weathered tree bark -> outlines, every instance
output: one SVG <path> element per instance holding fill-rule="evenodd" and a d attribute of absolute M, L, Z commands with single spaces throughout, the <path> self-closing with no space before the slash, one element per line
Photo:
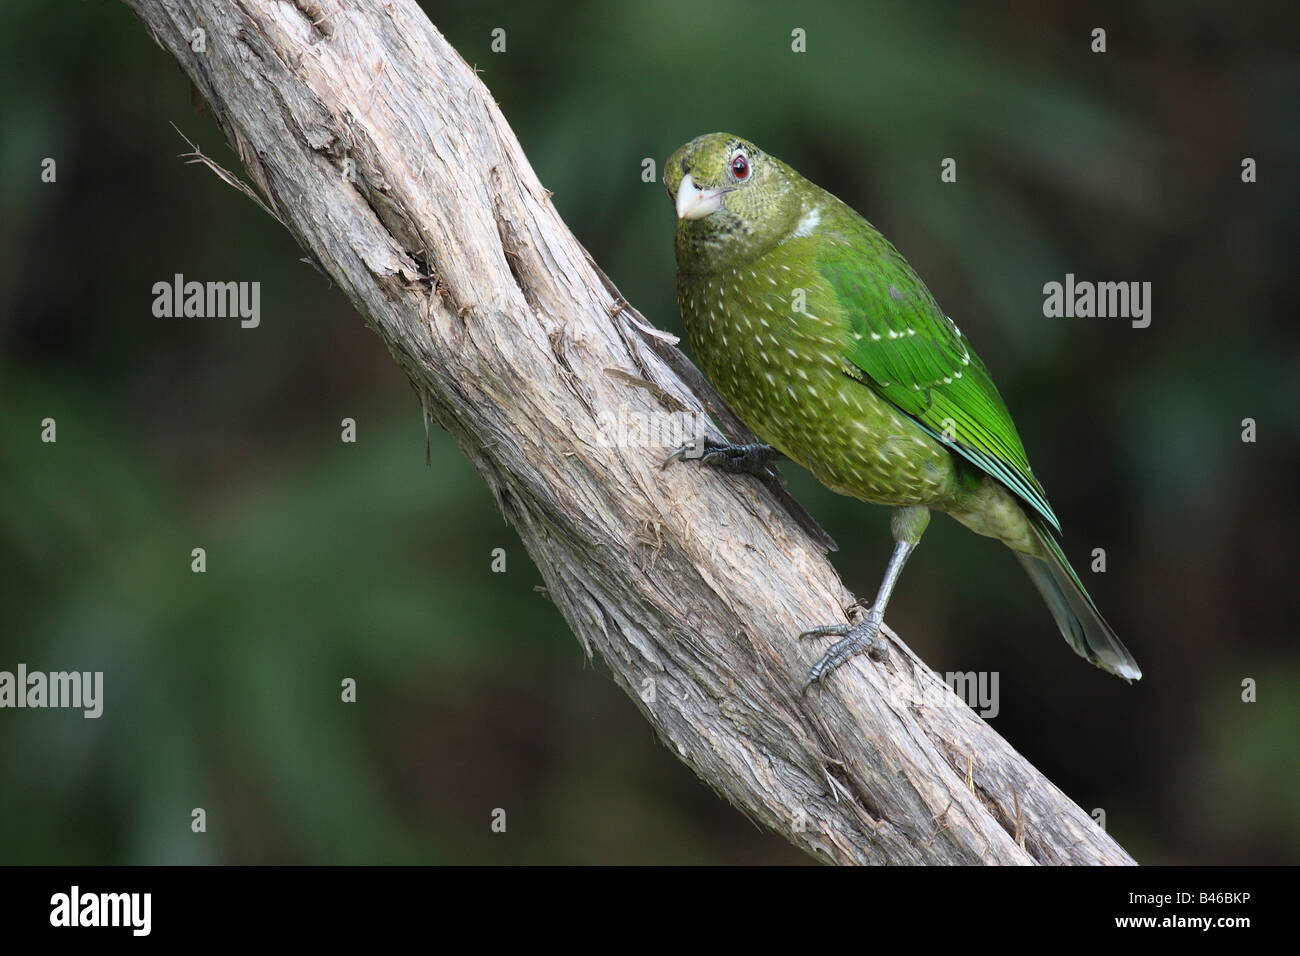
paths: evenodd
<path fill-rule="evenodd" d="M 803 698 L 800 682 L 824 644 L 800 644 L 795 637 L 806 625 L 841 619 L 852 602 L 818 542 L 764 484 L 683 465 L 660 471 L 666 449 L 606 441 L 610 416 L 660 418 L 716 401 L 693 367 L 626 304 L 564 225 L 485 86 L 410 0 L 128 0 L 160 45 L 178 60 L 208 104 L 268 205 L 383 339 L 420 394 L 426 416 L 452 434 L 488 485 L 547 582 L 549 593 L 589 655 L 596 650 L 660 736 L 706 783 L 752 818 L 822 860 L 845 863 L 1132 863 L 1122 848 L 969 709 L 893 635 L 887 664 L 857 658 Z"/>

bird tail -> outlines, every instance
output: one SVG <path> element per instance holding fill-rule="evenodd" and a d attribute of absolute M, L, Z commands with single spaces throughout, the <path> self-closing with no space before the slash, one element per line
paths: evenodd
<path fill-rule="evenodd" d="M 1074 651 L 1098 667 L 1127 681 L 1140 679 L 1142 675 L 1136 662 L 1098 610 L 1052 534 L 1031 517 L 1031 523 L 1047 557 L 1042 558 L 1019 552 L 1014 552 L 1045 601 L 1063 636 Z"/>

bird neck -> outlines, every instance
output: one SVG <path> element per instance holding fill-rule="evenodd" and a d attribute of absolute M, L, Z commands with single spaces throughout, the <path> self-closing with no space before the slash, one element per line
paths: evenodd
<path fill-rule="evenodd" d="M 733 270 L 752 264 L 775 247 L 795 234 L 800 222 L 806 220 L 809 210 L 805 209 L 803 201 L 792 196 L 760 217 L 742 217 L 725 208 L 700 220 L 680 220 L 677 225 L 675 246 L 678 274 L 705 276 Z"/>

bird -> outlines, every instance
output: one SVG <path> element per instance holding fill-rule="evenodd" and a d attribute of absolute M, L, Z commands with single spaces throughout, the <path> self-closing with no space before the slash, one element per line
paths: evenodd
<path fill-rule="evenodd" d="M 894 546 L 874 601 L 858 623 L 816 625 L 800 634 L 801 639 L 838 638 L 811 668 L 802 686 L 803 693 L 860 652 L 882 660 L 888 653 L 879 632 L 890 596 L 934 509 L 1010 548 L 1040 593 L 1069 647 L 1092 664 L 1131 683 L 1142 671 L 1089 596 L 1058 541 L 1061 526 L 1032 470 L 1008 408 L 968 339 L 896 248 L 854 209 L 747 140 L 725 132 L 695 137 L 672 154 L 664 167 L 664 183 L 676 212 L 675 249 L 677 302 L 692 352 L 712 384 L 761 442 L 736 445 L 707 439 L 676 449 L 663 465 L 690 458 L 721 472 L 764 475 L 774 461 L 788 459 L 807 469 L 833 492 L 890 507 Z"/>

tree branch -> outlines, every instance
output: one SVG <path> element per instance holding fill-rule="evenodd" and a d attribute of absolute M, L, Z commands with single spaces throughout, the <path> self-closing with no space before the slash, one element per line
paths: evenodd
<path fill-rule="evenodd" d="M 971 711 L 892 634 L 889 663 L 854 660 L 804 699 L 799 683 L 822 646 L 801 646 L 794 636 L 811 623 L 840 620 L 853 600 L 822 553 L 827 543 L 779 487 L 682 466 L 659 470 L 667 449 L 607 441 L 611 418 L 656 420 L 709 407 L 735 438 L 746 434 L 691 365 L 626 303 L 562 222 L 488 91 L 412 0 L 127 0 L 161 46 L 178 60 L 209 105 L 268 206 L 379 334 L 417 390 L 427 417 L 451 433 L 492 491 L 547 583 L 549 593 L 589 656 L 596 651 L 666 744 L 710 786 L 756 821 L 822 860 L 843 863 L 1132 863 L 1125 851 Z"/>

